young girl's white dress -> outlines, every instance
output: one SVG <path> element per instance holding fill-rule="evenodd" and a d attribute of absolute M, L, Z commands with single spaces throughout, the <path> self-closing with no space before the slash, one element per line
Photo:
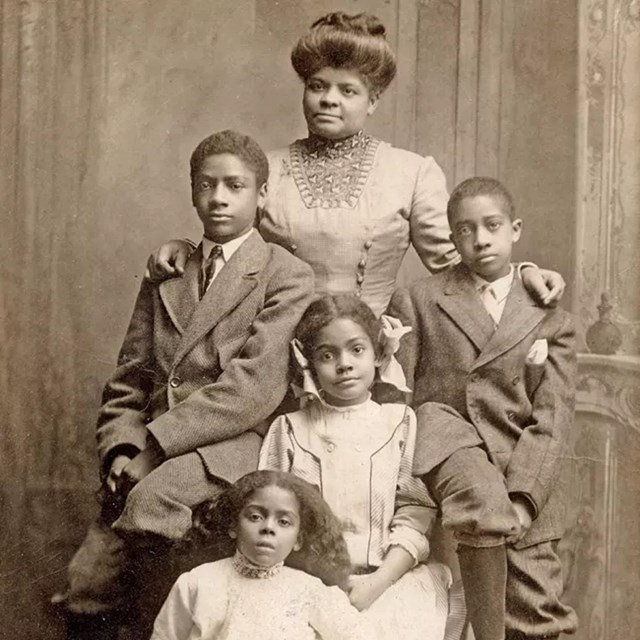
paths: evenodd
<path fill-rule="evenodd" d="M 386 640 L 439 640 L 443 639 L 448 610 L 448 592 L 452 575 L 444 565 L 419 563 L 428 556 L 427 532 L 436 516 L 436 508 L 422 482 L 412 476 L 416 421 L 412 409 L 400 404 L 379 404 L 371 400 L 352 407 L 332 407 L 316 399 L 297 412 L 280 416 L 272 425 L 265 439 L 261 453 L 259 467 L 291 472 L 319 487 L 323 496 L 342 523 L 351 558 L 357 573 L 371 571 L 380 565 L 389 547 L 395 545 L 405 548 L 416 560 L 416 566 L 382 594 L 362 616 L 376 627 L 377 637 Z"/>
<path fill-rule="evenodd" d="M 347 595 L 337 587 L 327 587 L 320 580 L 301 571 L 279 565 L 271 570 L 249 573 L 244 571 L 247 561 L 236 553 L 236 557 L 202 565 L 183 575 L 176 582 L 156 619 L 151 640 L 319 640 L 369 640 L 376 637 L 360 619 L 360 614 L 350 605 Z"/>

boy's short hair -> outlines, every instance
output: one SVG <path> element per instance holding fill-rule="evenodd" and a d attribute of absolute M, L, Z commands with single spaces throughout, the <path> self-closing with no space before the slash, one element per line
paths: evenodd
<path fill-rule="evenodd" d="M 457 212 L 459 205 L 464 199 L 480 196 L 490 196 L 500 201 L 502 206 L 503 212 L 513 221 L 515 218 L 515 207 L 513 199 L 511 195 L 501 182 L 493 178 L 485 177 L 471 177 L 458 184 L 453 190 L 449 198 L 447 209 L 447 216 L 450 226 L 453 217 Z"/>
<path fill-rule="evenodd" d="M 206 158 L 213 155 L 230 154 L 237 156 L 255 173 L 257 187 L 261 186 L 267 182 L 269 173 L 268 161 L 262 148 L 250 137 L 232 130 L 224 130 L 213 134 L 201 141 L 192 153 L 190 160 L 190 174 L 192 184 Z"/>

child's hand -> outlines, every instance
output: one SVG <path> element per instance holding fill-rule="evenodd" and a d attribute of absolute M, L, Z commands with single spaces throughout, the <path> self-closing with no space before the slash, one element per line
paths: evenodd
<path fill-rule="evenodd" d="M 381 596 L 384 591 L 390 586 L 387 581 L 381 578 L 381 574 L 376 571 L 367 575 L 351 575 L 349 581 L 350 590 L 349 593 L 349 599 L 352 605 L 361 612 L 366 609 Z"/>
<path fill-rule="evenodd" d="M 507 538 L 507 543 L 512 544 L 516 543 L 525 536 L 532 524 L 532 519 L 531 508 L 526 499 L 515 496 L 512 500 L 512 504 L 518 516 L 520 524 L 520 531 Z"/>
<path fill-rule="evenodd" d="M 149 446 L 141 452 L 127 464 L 122 471 L 118 490 L 123 492 L 125 495 L 141 480 L 149 474 L 162 463 L 163 459 L 162 453 L 158 446 Z"/>
<path fill-rule="evenodd" d="M 119 492 L 119 486 L 123 470 L 127 464 L 131 461 L 131 457 L 124 455 L 117 455 L 113 460 L 106 481 L 107 485 L 111 492 L 115 494 Z"/>
<path fill-rule="evenodd" d="M 151 254 L 148 260 L 145 274 L 145 278 L 154 282 L 160 282 L 169 278 L 183 275 L 185 265 L 193 249 L 191 245 L 183 240 L 172 240 L 164 244 Z"/>

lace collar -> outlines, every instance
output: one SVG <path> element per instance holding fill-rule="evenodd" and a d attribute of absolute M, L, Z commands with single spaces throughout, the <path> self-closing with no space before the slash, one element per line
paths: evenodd
<path fill-rule="evenodd" d="M 274 577 L 279 574 L 283 566 L 283 562 L 278 563 L 270 567 L 264 567 L 254 564 L 249 560 L 238 550 L 237 550 L 232 560 L 232 564 L 237 573 L 244 577 L 252 579 L 262 579 Z"/>
<path fill-rule="evenodd" d="M 308 137 L 300 142 L 304 152 L 310 156 L 318 158 L 323 156 L 332 157 L 343 157 L 348 156 L 356 150 L 364 151 L 373 138 L 364 132 L 364 130 L 360 130 L 359 132 L 345 138 L 339 139 L 332 139 L 326 138 L 310 133 Z"/>
<path fill-rule="evenodd" d="M 343 139 L 333 140 L 310 134 L 308 138 L 294 142 L 290 147 L 291 169 L 296 186 L 307 208 L 316 207 L 328 208 L 339 207 L 354 208 L 364 188 L 373 165 L 375 154 L 380 141 L 362 131 Z"/>

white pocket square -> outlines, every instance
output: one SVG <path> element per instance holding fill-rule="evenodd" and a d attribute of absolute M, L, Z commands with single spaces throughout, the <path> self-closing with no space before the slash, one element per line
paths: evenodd
<path fill-rule="evenodd" d="M 539 365 L 544 363 L 548 356 L 548 345 L 546 339 L 538 339 L 532 345 L 526 357 L 526 364 L 531 365 Z"/>

